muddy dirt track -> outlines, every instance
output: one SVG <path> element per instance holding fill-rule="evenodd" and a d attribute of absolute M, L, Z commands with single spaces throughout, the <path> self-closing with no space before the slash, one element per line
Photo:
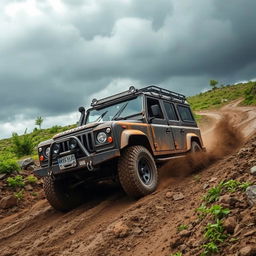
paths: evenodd
<path fill-rule="evenodd" d="M 199 167 L 190 160 L 184 168 L 190 169 L 184 171 L 181 167 L 177 168 L 181 162 L 171 163 L 162 168 L 161 183 L 157 191 L 153 194 L 136 201 L 130 199 L 117 187 L 113 185 L 102 185 L 93 190 L 89 190 L 90 198 L 87 203 L 70 212 L 64 214 L 56 211 L 48 205 L 47 200 L 40 200 L 32 207 L 22 212 L 0 219 L 0 256 L 7 256 L 59 256 L 70 255 L 74 256 L 119 255 L 155 255 L 170 255 L 173 251 L 170 246 L 170 239 L 175 233 L 179 224 L 185 222 L 189 223 L 194 220 L 193 211 L 198 205 L 205 190 L 201 187 L 213 177 L 217 180 L 221 179 L 224 171 L 233 166 L 233 162 L 229 160 L 230 156 L 222 156 L 228 154 L 243 142 L 239 140 L 243 136 L 246 140 L 256 132 L 256 107 L 237 107 L 238 102 L 230 104 L 218 111 L 205 111 L 200 113 L 209 117 L 211 126 L 202 125 L 203 135 L 206 146 L 210 152 L 216 151 L 221 142 L 220 138 L 229 138 L 228 146 L 214 157 L 202 162 L 199 181 L 195 180 L 195 175 L 186 175 Z M 224 116 L 224 124 L 229 120 L 233 126 L 227 128 L 230 134 L 226 137 L 227 127 L 220 127 L 219 123 L 223 121 Z M 234 145 L 234 139 L 238 141 Z M 173 199 L 178 196 L 178 200 Z"/>

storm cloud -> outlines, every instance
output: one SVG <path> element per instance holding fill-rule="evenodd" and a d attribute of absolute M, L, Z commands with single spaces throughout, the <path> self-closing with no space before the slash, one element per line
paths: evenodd
<path fill-rule="evenodd" d="M 142 0 L 127 0 L 123 1 L 113 0 L 53 0 L 43 1 L 29 0 L 9 1 L 2 0 L 0 6 L 0 137 L 9 136 L 12 131 L 19 131 L 32 124 L 36 116 L 48 117 L 44 125 L 65 124 L 73 123 L 78 116 L 73 112 L 81 105 L 89 105 L 91 99 L 124 90 L 131 85 L 138 87 L 155 84 L 189 95 L 195 94 L 207 88 L 210 79 L 218 79 L 222 85 L 255 78 L 256 62 L 256 37 L 255 16 L 256 2 L 249 0 L 228 0 L 220 1 L 208 0 L 189 1 L 161 0 L 156 1 Z"/>

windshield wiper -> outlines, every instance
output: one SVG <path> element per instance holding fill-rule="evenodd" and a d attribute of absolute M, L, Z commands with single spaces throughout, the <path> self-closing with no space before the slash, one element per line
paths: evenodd
<path fill-rule="evenodd" d="M 112 120 L 116 120 L 121 114 L 127 106 L 128 105 L 128 101 L 126 104 L 124 104 L 114 116 L 112 119 Z"/>
<path fill-rule="evenodd" d="M 93 122 L 98 122 L 107 114 L 108 110 L 104 112 Z"/>
<path fill-rule="evenodd" d="M 114 120 L 124 120 L 135 116 L 142 115 L 142 113 L 135 113 L 137 114 L 133 114 L 126 116 L 124 116 L 120 117 L 120 116 Z"/>

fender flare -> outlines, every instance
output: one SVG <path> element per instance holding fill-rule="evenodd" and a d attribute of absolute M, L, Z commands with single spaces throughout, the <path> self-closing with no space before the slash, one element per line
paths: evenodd
<path fill-rule="evenodd" d="M 131 129 L 127 130 L 124 130 L 121 135 L 120 149 L 122 149 L 129 145 L 129 140 L 131 136 L 144 136 L 148 141 L 148 139 L 145 133 L 139 130 Z M 150 145 L 150 142 L 149 143 Z"/>
<path fill-rule="evenodd" d="M 199 140 L 201 148 L 202 146 L 203 148 L 202 142 L 199 136 L 194 133 L 187 133 L 186 136 L 186 140 L 187 150 L 190 150 L 191 149 L 192 139 L 195 138 Z"/>

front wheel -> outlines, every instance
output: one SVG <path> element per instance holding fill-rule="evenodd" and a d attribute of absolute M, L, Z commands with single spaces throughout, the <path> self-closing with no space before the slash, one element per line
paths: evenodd
<path fill-rule="evenodd" d="M 158 183 L 158 171 L 156 167 L 154 159 L 149 151 L 145 147 L 141 146 L 131 146 L 124 150 L 124 151 L 118 162 L 118 174 L 120 182 L 125 192 L 130 196 L 137 198 L 144 196 L 153 192 L 156 190 Z"/>
<path fill-rule="evenodd" d="M 64 212 L 72 209 L 82 203 L 82 192 L 77 189 L 71 189 L 70 187 L 70 183 L 68 179 L 55 179 L 50 176 L 46 176 L 44 179 L 44 183 L 43 185 L 45 194 L 47 199 L 51 206 L 60 211 L 64 211 Z"/>

